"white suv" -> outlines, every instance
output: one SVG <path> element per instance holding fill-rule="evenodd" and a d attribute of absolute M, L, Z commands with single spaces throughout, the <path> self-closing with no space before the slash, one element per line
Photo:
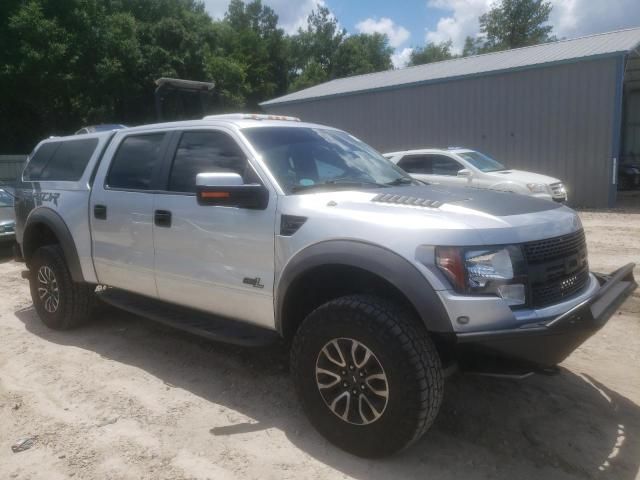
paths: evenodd
<path fill-rule="evenodd" d="M 446 185 L 469 186 L 518 193 L 561 202 L 567 202 L 567 193 L 564 185 L 559 179 L 539 174 L 525 171 L 509 169 L 499 162 L 482 153 L 473 150 L 460 148 L 448 149 L 425 149 L 394 152 L 384 154 L 384 156 L 416 178 L 429 183 L 437 183 Z"/>

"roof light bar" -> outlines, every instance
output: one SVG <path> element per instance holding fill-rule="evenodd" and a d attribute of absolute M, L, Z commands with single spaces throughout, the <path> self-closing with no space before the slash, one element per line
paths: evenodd
<path fill-rule="evenodd" d="M 231 114 L 209 115 L 204 117 L 203 120 L 217 120 L 221 119 L 236 120 L 269 120 L 292 121 L 300 122 L 300 118 L 291 116 L 278 115 L 260 114 L 238 113 Z"/>

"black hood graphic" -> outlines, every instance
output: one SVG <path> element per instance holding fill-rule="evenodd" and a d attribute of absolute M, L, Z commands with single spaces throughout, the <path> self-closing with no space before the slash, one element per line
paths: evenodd
<path fill-rule="evenodd" d="M 399 196 L 393 201 L 388 201 L 384 203 L 395 203 L 436 208 L 442 204 L 458 205 L 495 216 L 508 216 L 539 212 L 561 208 L 561 204 L 551 201 L 519 194 L 467 187 L 461 187 L 434 185 L 425 185 L 423 186 L 400 186 L 381 189 L 377 198 L 381 196 Z M 400 197 L 412 197 L 409 201 L 404 200 Z"/>

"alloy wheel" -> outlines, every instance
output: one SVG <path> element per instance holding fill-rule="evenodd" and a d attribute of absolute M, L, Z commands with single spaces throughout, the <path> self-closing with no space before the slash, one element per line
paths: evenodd
<path fill-rule="evenodd" d="M 41 302 L 47 312 L 51 313 L 55 313 L 59 307 L 60 299 L 60 293 L 56 277 L 52 269 L 48 265 L 44 265 L 39 268 L 37 275 L 38 283 L 38 295 Z"/>
<path fill-rule="evenodd" d="M 347 423 L 358 425 L 367 425 L 377 421 L 383 414 L 389 401 L 389 386 L 386 374 L 382 365 L 373 352 L 363 343 L 351 338 L 335 338 L 326 343 L 317 356 L 315 373 L 316 381 L 320 393 L 325 403 L 333 413 Z"/>

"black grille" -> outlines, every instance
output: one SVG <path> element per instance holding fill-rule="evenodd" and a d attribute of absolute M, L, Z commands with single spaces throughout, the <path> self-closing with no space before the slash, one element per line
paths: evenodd
<path fill-rule="evenodd" d="M 583 229 L 571 234 L 544 240 L 528 243 L 524 245 L 524 251 L 528 264 L 534 264 L 544 262 L 566 257 L 570 255 L 578 253 L 581 249 L 586 249 L 586 243 Z"/>
<path fill-rule="evenodd" d="M 528 266 L 530 286 L 530 303 L 535 309 L 557 303 L 580 292 L 588 282 L 589 278 L 586 243 L 583 230 L 571 234 L 529 243 L 523 245 L 525 256 Z"/>
<path fill-rule="evenodd" d="M 563 299 L 568 298 L 580 292 L 587 283 L 589 276 L 588 267 L 576 274 L 567 276 L 561 280 L 550 283 L 532 286 L 532 296 L 534 306 L 539 308 L 561 302 Z"/>

